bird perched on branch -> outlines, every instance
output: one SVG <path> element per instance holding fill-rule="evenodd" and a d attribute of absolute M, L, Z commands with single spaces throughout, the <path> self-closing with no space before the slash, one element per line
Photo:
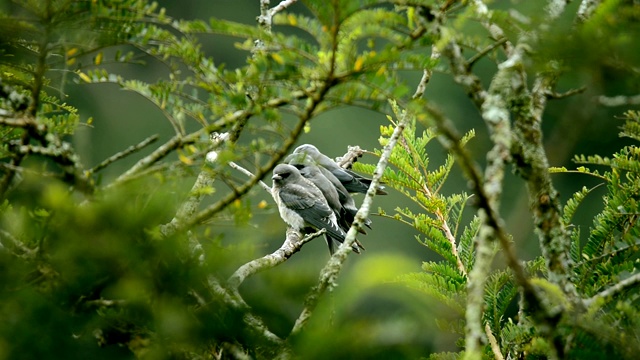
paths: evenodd
<path fill-rule="evenodd" d="M 321 190 L 310 181 L 302 176 L 297 168 L 288 164 L 278 164 L 273 171 L 273 179 L 272 195 L 277 204 L 282 219 L 290 226 L 298 231 L 303 232 L 310 228 L 316 230 L 325 229 L 325 239 L 332 255 L 335 250 L 335 242 L 342 243 L 346 236 L 345 231 L 340 227 L 335 213 L 329 205 Z M 361 247 L 355 242 L 352 246 L 355 253 L 360 253 Z"/>
<path fill-rule="evenodd" d="M 290 164 L 298 168 L 302 176 L 314 183 L 321 191 L 327 200 L 328 204 L 335 211 L 338 221 L 338 223 L 344 231 L 348 231 L 352 224 L 358 210 L 353 199 L 349 193 L 339 180 L 329 171 L 323 167 L 317 165 L 307 153 L 293 153 L 284 160 Z M 371 228 L 371 219 L 365 219 L 364 225 Z M 359 233 L 366 234 L 363 229 L 358 229 Z"/>
<path fill-rule="evenodd" d="M 314 146 L 310 144 L 303 144 L 296 148 L 293 153 L 298 154 L 302 153 L 306 154 L 319 166 L 324 168 L 336 177 L 349 193 L 366 193 L 370 185 L 372 180 L 364 177 L 352 171 L 340 167 L 337 163 L 327 156 L 323 154 Z M 376 189 L 376 195 L 387 195 L 386 191 L 383 191 L 384 187 L 381 186 Z"/>

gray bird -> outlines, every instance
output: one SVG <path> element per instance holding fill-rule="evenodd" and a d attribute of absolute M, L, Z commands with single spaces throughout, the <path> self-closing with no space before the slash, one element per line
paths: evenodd
<path fill-rule="evenodd" d="M 338 224 L 336 215 L 330 206 L 322 192 L 310 181 L 304 178 L 296 167 L 288 164 L 278 164 L 273 171 L 273 180 L 272 195 L 278 206 L 281 217 L 287 224 L 298 231 L 305 232 L 310 228 L 317 230 L 326 229 L 325 238 L 331 254 L 335 252 L 334 242 L 343 243 L 346 233 Z M 355 242 L 352 246 L 355 253 L 360 253 L 360 248 Z"/>
<path fill-rule="evenodd" d="M 339 180 L 329 171 L 323 167 L 317 166 L 314 160 L 306 153 L 293 153 L 284 160 L 299 169 L 301 175 L 315 184 L 321 191 L 327 200 L 328 204 L 335 211 L 338 221 L 338 223 L 344 231 L 348 231 L 352 224 L 358 210 L 352 197 Z M 366 219 L 364 225 L 371 228 L 371 220 Z M 366 234 L 363 229 L 358 229 L 359 233 Z"/>
<path fill-rule="evenodd" d="M 314 160 L 316 164 L 324 168 L 333 174 L 340 182 L 349 193 L 366 193 L 371 183 L 371 179 L 368 179 L 352 171 L 340 167 L 337 163 L 327 156 L 323 154 L 314 146 L 310 144 L 304 144 L 299 146 L 294 150 L 293 154 L 305 153 Z M 383 187 L 379 187 L 375 190 L 377 195 L 384 195 L 388 194 L 383 190 Z"/>

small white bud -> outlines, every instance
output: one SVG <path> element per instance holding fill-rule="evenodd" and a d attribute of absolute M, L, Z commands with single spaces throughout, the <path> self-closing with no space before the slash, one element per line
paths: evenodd
<path fill-rule="evenodd" d="M 216 160 L 218 156 L 218 153 L 215 151 L 210 151 L 212 152 L 208 152 L 206 156 L 206 161 L 210 163 L 214 163 Z"/>

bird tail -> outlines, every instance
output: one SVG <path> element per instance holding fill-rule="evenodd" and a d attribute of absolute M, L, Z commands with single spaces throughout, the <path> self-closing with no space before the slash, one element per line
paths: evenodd
<path fill-rule="evenodd" d="M 327 234 L 325 232 L 324 237 L 326 242 L 329 250 L 330 254 L 333 255 L 335 251 L 334 241 L 338 241 L 332 238 Z"/>
<path fill-rule="evenodd" d="M 336 246 L 341 246 L 339 245 L 343 242 L 339 240 L 334 238 L 326 234 L 324 236 L 329 249 L 331 255 L 335 254 Z M 357 254 L 361 254 L 361 251 L 365 250 L 364 246 L 356 239 L 354 243 L 352 245 L 352 250 Z"/>
<path fill-rule="evenodd" d="M 359 209 L 353 208 L 354 209 L 342 207 L 340 215 L 339 220 L 341 226 L 346 233 L 353 223 L 356 214 Z M 372 221 L 368 218 L 364 219 L 364 224 L 367 228 L 372 229 L 371 225 Z M 358 228 L 358 232 L 364 235 L 368 234 L 364 229 Z"/>

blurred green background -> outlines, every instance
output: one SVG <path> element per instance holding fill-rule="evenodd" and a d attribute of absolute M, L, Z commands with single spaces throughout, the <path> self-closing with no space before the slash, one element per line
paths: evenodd
<path fill-rule="evenodd" d="M 359 256 L 351 255 L 335 295 L 336 306 L 321 309 L 313 321 L 322 322 L 330 318 L 340 325 L 340 318 L 373 319 L 386 325 L 377 328 L 366 322 L 370 335 L 393 343 L 393 334 L 416 333 L 417 346 L 428 338 L 426 346 L 438 351 L 454 349 L 450 334 L 435 330 L 435 324 L 429 321 L 431 312 L 443 311 L 435 302 L 392 284 L 367 284 L 361 275 L 376 271 L 381 272 L 380 279 L 392 279 L 395 274 L 420 270 L 421 261 L 437 259 L 435 255 L 414 239 L 415 231 L 394 221 L 373 216 L 373 230 L 360 238 L 368 251 Z M 560 83 L 560 91 L 585 86 L 587 91 L 569 98 L 551 101 L 544 116 L 545 142 L 550 165 L 574 167 L 570 160 L 575 154 L 593 154 L 610 155 L 626 142 L 618 137 L 619 115 L 628 108 L 603 108 L 594 100 L 595 95 L 638 94 L 638 85 L 591 53 L 591 47 L 569 47 L 553 51 L 564 60 L 567 71 Z M 172 136 L 171 126 L 158 109 L 133 93 L 122 91 L 114 85 L 72 85 L 67 86 L 68 102 L 77 107 L 83 119 L 93 117 L 93 126 L 80 128 L 74 141 L 85 165 L 89 167 L 154 133 L 159 133 L 161 143 Z M 302 308 L 304 296 L 317 280 L 318 272 L 329 257 L 325 244 L 319 239 L 305 246 L 302 251 L 284 264 L 248 279 L 240 289 L 246 299 L 262 315 L 277 334 L 285 335 Z M 350 144 L 367 149 L 378 148 L 379 126 L 388 124 L 384 114 L 354 107 L 342 107 L 330 111 L 312 120 L 310 132 L 303 135 L 298 143 L 312 143 L 332 158 L 344 154 Z M 217 224 L 211 231 L 224 234 L 223 243 L 232 247 L 233 258 L 228 266 L 226 277 L 238 266 L 254 258 L 271 252 L 279 247 L 284 237 L 285 228 L 269 195 L 257 187 L 248 195 L 254 205 L 265 199 L 272 206 L 256 212 L 248 225 L 238 228 L 231 222 L 226 226 Z M 467 146 L 483 165 L 486 153 L 490 147 L 485 126 L 477 110 L 450 76 L 436 72 L 424 96 L 454 120 L 461 133 L 474 128 L 478 136 Z M 529 260 L 540 253 L 533 230 L 524 184 L 516 175 L 507 174 L 501 211 L 517 246 L 519 257 Z M 158 1 L 173 18 L 204 19 L 215 17 L 253 24 L 259 12 L 259 0 L 165 1 Z M 203 47 L 215 61 L 229 69 L 242 66 L 250 54 L 235 47 L 236 39 L 220 36 L 202 36 Z M 151 80 L 167 76 L 161 65 L 148 58 L 147 65 L 119 65 L 114 71 L 127 77 Z M 593 186 L 598 182 L 584 175 L 563 175 L 552 177 L 564 200 L 584 185 Z M 578 213 L 578 223 L 588 227 L 591 218 L 601 207 L 601 191 L 591 194 Z M 534 19 L 546 2 L 496 1 L 493 6 L 502 7 L 517 6 L 518 11 Z M 389 195 L 375 198 L 375 205 L 390 213 L 396 207 L 411 206 L 399 193 L 391 191 Z M 151 150 L 147 149 L 113 165 L 103 172 L 104 179 L 113 179 Z M 467 182 L 456 168 L 444 190 L 446 194 L 467 190 Z M 481 60 L 475 68 L 487 86 L 496 68 L 490 60 Z M 430 151 L 433 168 L 443 163 L 444 151 L 433 141 Z M 175 196 L 178 200 L 189 190 L 191 183 L 186 181 L 175 188 Z M 406 72 L 406 81 L 417 85 L 421 72 Z M 357 340 L 347 338 L 337 341 L 346 346 L 358 344 Z M 302 4 L 295 4 L 288 11 L 306 12 Z M 573 14 L 579 2 L 572 2 L 566 13 Z M 322 324 L 316 324 L 306 337 L 323 328 Z M 640 54 L 637 40 L 629 51 Z M 362 324 L 354 321 L 343 326 L 356 328 Z M 467 220 L 474 214 L 474 207 L 468 206 Z M 377 159 L 365 156 L 361 161 L 372 163 Z M 562 29 L 558 29 L 556 41 L 562 41 Z M 287 32 L 291 29 L 275 27 L 274 31 Z M 329 349 L 317 349 L 318 358 Z M 406 297 L 412 301 L 397 301 Z"/>

